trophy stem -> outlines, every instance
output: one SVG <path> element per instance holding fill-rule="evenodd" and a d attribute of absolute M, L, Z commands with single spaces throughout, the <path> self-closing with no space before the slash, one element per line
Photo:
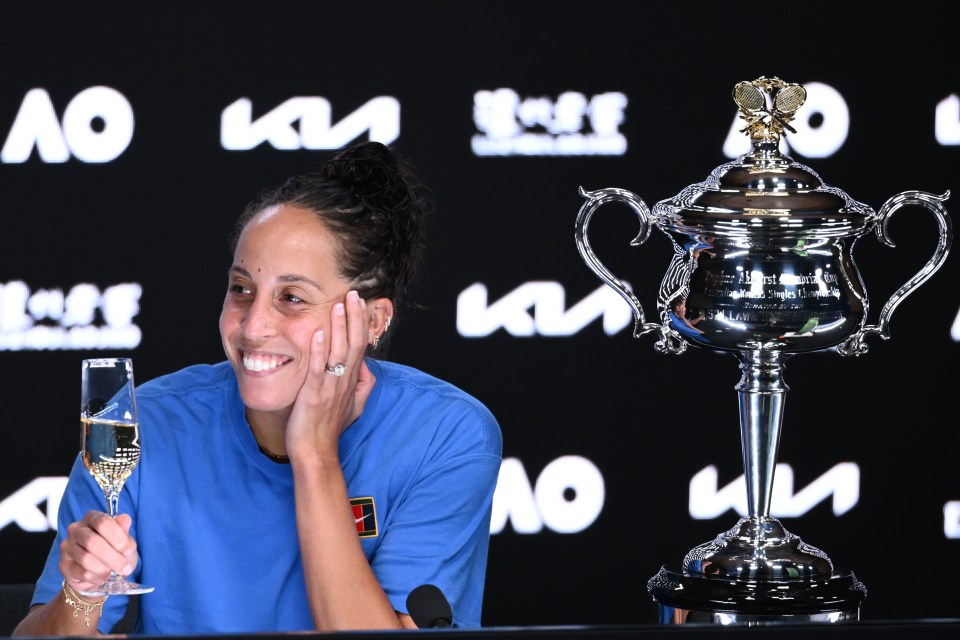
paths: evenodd
<path fill-rule="evenodd" d="M 783 379 L 784 362 L 791 354 L 780 351 L 756 349 L 738 352 L 742 377 L 736 387 L 739 393 L 742 449 L 749 512 L 734 527 L 688 552 L 680 568 L 666 565 L 648 583 L 648 589 L 660 606 L 660 621 L 664 623 L 707 623 L 761 625 L 788 622 L 838 622 L 859 619 L 859 607 L 867 591 L 850 571 L 837 572 L 827 554 L 786 530 L 778 520 L 769 515 L 787 386 Z"/>
<path fill-rule="evenodd" d="M 785 383 L 782 375 L 785 361 L 791 354 L 778 351 L 746 350 L 738 354 L 742 376 L 738 385 L 742 452 L 747 491 L 748 514 L 750 518 L 759 521 L 768 519 L 786 395 L 789 388 Z"/>

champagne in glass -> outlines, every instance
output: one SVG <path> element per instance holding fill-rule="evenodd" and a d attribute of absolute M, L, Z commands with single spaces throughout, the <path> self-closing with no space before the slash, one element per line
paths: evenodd
<path fill-rule="evenodd" d="M 132 360 L 128 358 L 99 358 L 82 360 L 82 396 L 81 401 L 82 457 L 85 466 L 104 492 L 111 517 L 117 517 L 120 491 L 140 460 L 139 426 L 136 405 Z M 133 583 L 113 571 L 107 581 L 93 589 L 78 592 L 89 596 L 141 594 L 153 591 L 153 587 Z"/>

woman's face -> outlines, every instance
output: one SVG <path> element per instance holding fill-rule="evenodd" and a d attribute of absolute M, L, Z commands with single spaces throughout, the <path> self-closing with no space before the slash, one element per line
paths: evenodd
<path fill-rule="evenodd" d="M 236 373 L 242 399 L 248 409 L 260 412 L 284 412 L 289 411 L 306 377 L 312 338 L 317 329 L 323 329 L 328 337 L 331 307 L 344 299 L 352 285 L 337 275 L 335 239 L 313 212 L 285 205 L 264 210 L 253 218 L 242 231 L 229 272 L 228 287 L 220 319 L 220 331 L 225 352 Z"/>

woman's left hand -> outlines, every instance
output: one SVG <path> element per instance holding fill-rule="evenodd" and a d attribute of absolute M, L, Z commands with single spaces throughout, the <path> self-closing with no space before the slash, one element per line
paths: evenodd
<path fill-rule="evenodd" d="M 340 434 L 360 416 L 375 383 L 375 378 L 365 363 L 364 356 L 368 341 L 368 330 L 365 317 L 366 304 L 355 291 L 349 291 L 344 302 L 332 306 L 329 337 L 322 329 L 316 332 L 311 343 L 308 373 L 295 401 L 287 425 L 286 435 L 287 451 L 292 458 L 300 452 L 312 451 L 336 457 Z M 341 370 L 340 376 L 333 372 Z"/>

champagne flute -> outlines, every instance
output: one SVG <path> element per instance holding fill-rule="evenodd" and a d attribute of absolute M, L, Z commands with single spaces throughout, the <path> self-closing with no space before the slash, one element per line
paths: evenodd
<path fill-rule="evenodd" d="M 82 430 L 82 458 L 85 466 L 104 492 L 111 517 L 117 517 L 120 492 L 125 482 L 139 462 L 141 453 L 132 360 L 128 358 L 98 358 L 82 360 L 81 422 Z M 115 572 L 111 572 L 109 578 L 96 588 L 78 591 L 83 595 L 95 596 L 108 595 L 128 595 L 152 592 L 155 588 L 131 582 Z"/>

